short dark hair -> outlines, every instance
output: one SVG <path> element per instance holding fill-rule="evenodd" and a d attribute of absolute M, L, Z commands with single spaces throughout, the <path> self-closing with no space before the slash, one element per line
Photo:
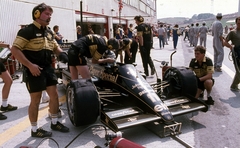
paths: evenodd
<path fill-rule="evenodd" d="M 53 28 L 54 31 L 56 29 L 60 27 L 57 25 L 56 24 Z"/>
<path fill-rule="evenodd" d="M 204 46 L 200 45 L 199 45 L 195 47 L 194 51 L 198 51 L 203 54 L 207 53 L 206 52 L 206 48 Z"/>
<path fill-rule="evenodd" d="M 45 3 L 42 3 L 38 5 L 33 8 L 32 13 L 32 19 L 35 20 L 36 19 L 35 15 L 34 15 L 37 10 L 41 11 L 40 12 L 40 14 L 47 9 L 48 9 L 52 12 L 53 12 L 53 8 L 52 10 L 51 6 L 46 5 Z"/>
<path fill-rule="evenodd" d="M 217 19 L 222 19 L 222 16 L 216 16 Z"/>
<path fill-rule="evenodd" d="M 140 22 L 144 22 L 144 18 L 140 15 L 139 16 L 135 16 L 134 19 L 135 20 L 139 21 Z"/>
<path fill-rule="evenodd" d="M 240 16 L 239 16 L 235 19 L 235 23 L 237 23 L 237 20 L 240 20 Z"/>

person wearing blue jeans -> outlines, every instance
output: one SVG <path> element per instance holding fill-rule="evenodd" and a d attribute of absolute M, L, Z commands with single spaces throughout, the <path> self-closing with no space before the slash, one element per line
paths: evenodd
<path fill-rule="evenodd" d="M 173 27 L 172 31 L 173 39 L 173 43 L 174 49 L 176 49 L 179 35 L 178 32 L 179 29 L 177 24 Z"/>

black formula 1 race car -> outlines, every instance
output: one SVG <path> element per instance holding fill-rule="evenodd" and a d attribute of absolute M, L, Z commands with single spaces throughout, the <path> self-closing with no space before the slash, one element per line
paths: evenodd
<path fill-rule="evenodd" d="M 163 124 L 170 129 L 170 134 L 179 134 L 180 132 L 181 124 L 175 121 L 173 117 L 193 112 L 200 111 L 206 112 L 208 110 L 208 106 L 203 102 L 194 98 L 197 90 L 197 82 L 196 77 L 192 71 L 184 67 L 171 67 L 166 70 L 162 79 L 158 79 L 156 83 L 151 84 L 147 82 L 144 75 L 137 70 L 134 64 L 124 64 L 118 63 L 112 64 L 92 64 L 91 60 L 87 62 L 93 79 L 84 79 L 80 78 L 77 80 L 71 81 L 68 69 L 61 69 L 63 83 L 66 87 L 66 96 L 68 112 L 71 121 L 73 125 L 78 126 L 92 124 L 97 120 L 99 116 L 102 123 L 115 132 L 121 131 L 123 129 L 142 124 L 153 122 L 158 122 Z M 163 136 L 168 136 L 167 134 Z"/>

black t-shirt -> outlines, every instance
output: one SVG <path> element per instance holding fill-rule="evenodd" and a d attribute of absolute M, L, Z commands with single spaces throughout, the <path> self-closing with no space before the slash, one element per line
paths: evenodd
<path fill-rule="evenodd" d="M 99 60 L 102 56 L 104 52 L 108 49 L 107 46 L 107 38 L 105 36 L 101 36 L 96 34 L 91 34 L 84 36 L 77 40 L 72 44 L 74 48 L 78 49 L 80 54 L 89 58 L 94 58 L 95 60 Z"/>
<path fill-rule="evenodd" d="M 143 23 L 142 23 L 137 26 L 138 37 L 139 35 L 143 36 L 143 42 L 146 43 L 152 43 L 152 30 L 150 25 Z"/>

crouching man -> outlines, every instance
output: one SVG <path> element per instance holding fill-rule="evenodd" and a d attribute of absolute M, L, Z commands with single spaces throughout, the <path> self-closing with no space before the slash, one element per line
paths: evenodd
<path fill-rule="evenodd" d="M 198 45 L 200 46 L 196 46 L 194 50 L 195 54 L 195 58 L 192 59 L 189 65 L 189 68 L 195 72 L 197 78 L 198 84 L 198 89 L 195 98 L 199 98 L 200 94 L 206 89 L 207 93 L 207 100 L 204 102 L 209 105 L 214 105 L 214 101 L 211 96 L 211 92 L 214 82 L 214 78 L 213 80 L 212 75 L 214 71 L 213 63 L 211 59 L 205 56 L 206 50 L 206 48 L 202 46 Z"/>

